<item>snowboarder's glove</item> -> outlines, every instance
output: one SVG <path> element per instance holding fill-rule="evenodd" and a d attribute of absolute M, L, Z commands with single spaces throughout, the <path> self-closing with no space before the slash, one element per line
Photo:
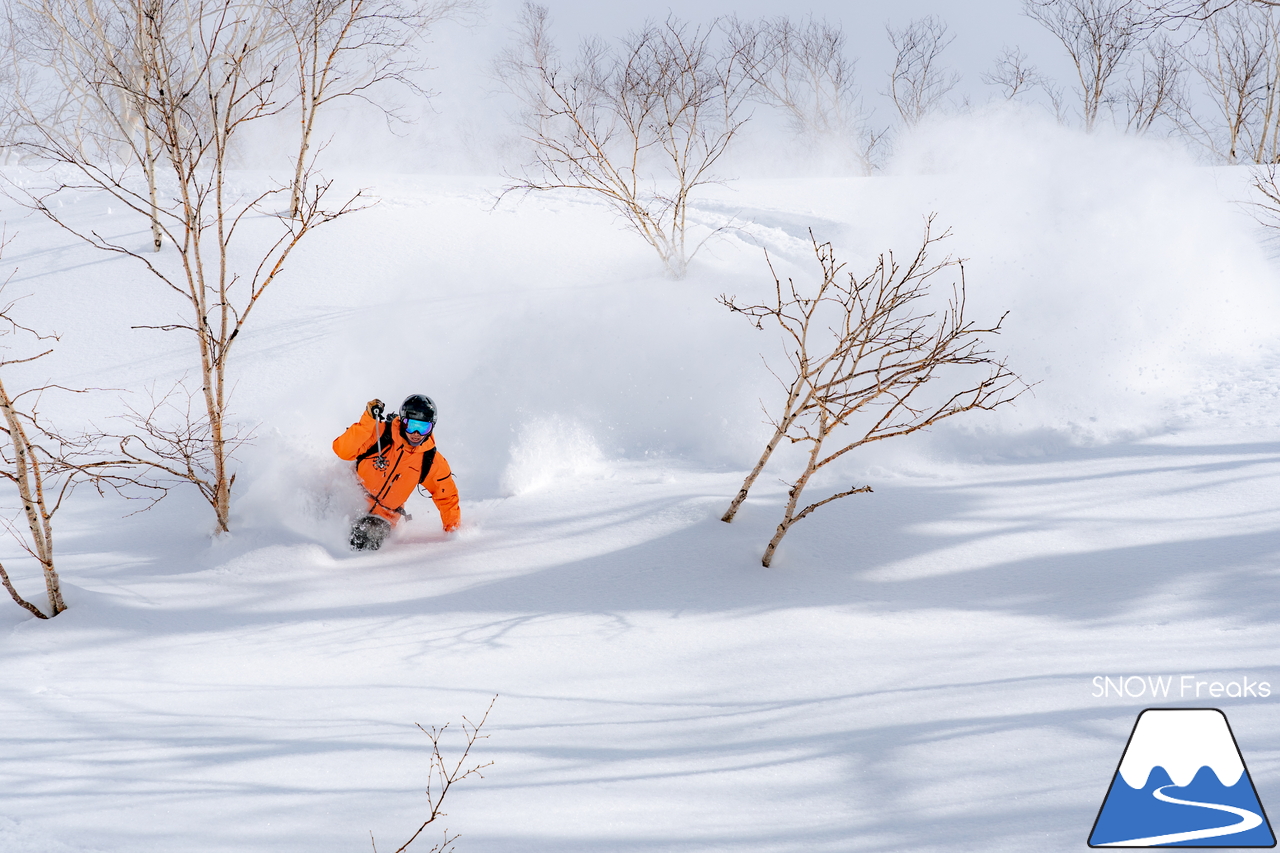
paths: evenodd
<path fill-rule="evenodd" d="M 375 398 L 367 403 L 366 412 L 376 421 L 381 421 L 385 408 L 385 404 L 379 399 Z"/>

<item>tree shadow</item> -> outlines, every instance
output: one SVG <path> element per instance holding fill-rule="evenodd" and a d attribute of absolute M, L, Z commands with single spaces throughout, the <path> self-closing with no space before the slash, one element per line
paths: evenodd
<path fill-rule="evenodd" d="M 162 578 L 203 571 L 266 546 L 283 552 L 272 558 L 288 564 L 290 547 L 322 565 L 277 577 L 248 578 L 243 609 L 169 608 L 147 614 L 177 631 L 206 630 L 223 624 L 333 618 L 365 613 L 375 606 L 388 616 L 458 612 L 494 614 L 496 625 L 530 614 L 661 612 L 759 612 L 792 608 L 856 605 L 893 610 L 965 610 L 1091 622 L 1120 620 L 1161 596 L 1181 596 L 1184 616 L 1269 624 L 1278 616 L 1280 528 L 1137 544 L 1084 546 L 1071 553 L 1003 554 L 1000 536 L 1034 536 L 1068 528 L 1079 521 L 1035 504 L 1013 510 L 991 509 L 991 489 L 1084 486 L 1106 478 L 1139 478 L 1155 473 L 1184 475 L 1187 493 L 1232 482 L 1252 489 L 1274 475 L 1268 467 L 1280 459 L 1280 443 L 1206 446 L 1079 450 L 1079 462 L 1120 461 L 1070 474 L 1056 458 L 1048 471 L 1027 460 L 1004 466 L 999 479 L 976 483 L 893 482 L 825 507 L 790 532 L 771 570 L 758 563 L 784 498 L 778 487 L 760 486 L 731 525 L 719 521 L 734 474 L 617 498 L 617 484 L 608 506 L 581 501 L 561 511 L 543 494 L 507 511 L 491 511 L 479 535 L 446 539 L 427 529 L 405 532 L 400 543 L 373 555 L 357 555 L 289 530 L 256 531 L 216 543 L 188 531 L 177 521 L 197 505 L 144 515 L 106 532 L 89 524 L 62 538 L 64 555 L 117 555 L 88 574 L 120 584 L 141 575 Z M 296 595 L 310 583 L 335 584 L 334 567 L 360 585 L 395 582 L 399 598 L 371 600 L 358 596 L 322 607 L 299 606 Z M 519 568 L 468 583 L 439 585 L 441 577 L 464 577 L 473 565 L 522 559 L 541 548 L 546 554 Z M 669 510 L 686 518 L 631 544 L 609 544 L 612 530 L 639 529 Z M 601 543 L 589 558 L 558 559 L 560 545 L 587 537 Z M 966 549 L 966 565 L 948 565 L 947 550 Z M 905 564 L 932 568 L 894 569 Z"/>

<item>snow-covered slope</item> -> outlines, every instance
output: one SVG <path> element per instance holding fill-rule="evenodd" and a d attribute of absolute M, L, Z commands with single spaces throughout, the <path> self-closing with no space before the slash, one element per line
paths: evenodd
<path fill-rule="evenodd" d="M 211 541 L 209 511 L 188 493 L 130 518 L 120 501 L 77 493 L 56 530 L 71 610 L 47 624 L 0 606 L 0 851 L 325 850 L 395 849 L 422 819 L 426 740 L 413 724 L 457 723 L 499 697 L 476 756 L 495 765 L 450 793 L 448 824 L 463 851 L 778 851 L 1075 849 L 1083 844 L 1135 716 L 1151 697 L 1094 697 L 1094 676 L 1195 674 L 1202 678 L 1280 681 L 1274 669 L 1280 470 L 1274 264 L 1237 202 L 1246 190 L 1239 170 L 1199 170 L 1166 150 L 998 114 L 921 133 L 886 177 L 735 182 L 702 199 L 695 213 L 709 227 L 734 219 L 681 283 L 663 279 L 654 257 L 599 206 L 564 196 L 492 204 L 499 179 L 341 174 L 347 186 L 374 186 L 383 204 L 318 231 L 267 298 L 235 357 L 237 416 L 259 433 L 242 455 L 231 536 Z M 778 344 L 714 302 L 721 291 L 747 296 L 770 289 L 762 244 L 785 275 L 809 276 L 808 227 L 860 266 L 886 249 L 910 250 L 929 211 L 954 230 L 953 251 L 968 258 L 970 309 L 978 319 L 1011 311 L 996 346 L 1036 388 L 1017 408 L 854 457 L 814 488 L 869 482 L 876 491 L 826 506 L 794 528 L 769 571 L 757 562 L 779 516 L 791 458 L 782 453 L 731 526 L 717 520 L 768 433 L 759 406 L 774 399 Z M 62 333 L 54 355 L 14 375 L 106 389 L 161 387 L 183 376 L 191 345 L 179 335 L 130 328 L 170 317 L 173 309 L 126 259 L 101 257 L 9 206 L 14 295 L 29 325 Z M 354 489 L 328 445 L 374 395 L 392 401 L 420 391 L 441 403 L 439 443 L 458 475 L 466 527 L 446 537 L 425 500 L 384 551 L 356 556 L 343 545 Z M 1222 699 L 1265 805 L 1280 789 L 1272 699 Z M 68 424 L 111 417 L 121 407 L 119 390 L 47 402 Z M 96 227 L 147 239 L 141 225 L 86 197 L 77 213 Z M 36 576 L 9 544 L 1 554 L 29 592 Z"/>

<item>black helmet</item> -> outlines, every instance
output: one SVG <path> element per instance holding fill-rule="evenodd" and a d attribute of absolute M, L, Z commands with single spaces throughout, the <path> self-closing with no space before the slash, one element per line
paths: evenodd
<path fill-rule="evenodd" d="M 403 420 L 413 419 L 435 423 L 437 419 L 437 408 L 435 403 L 426 395 L 414 394 L 405 399 L 400 408 L 400 415 Z"/>

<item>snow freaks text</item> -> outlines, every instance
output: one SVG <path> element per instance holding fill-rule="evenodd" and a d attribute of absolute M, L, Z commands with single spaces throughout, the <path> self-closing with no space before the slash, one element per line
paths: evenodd
<path fill-rule="evenodd" d="M 1168 698 L 1183 699 L 1206 698 L 1268 698 L 1271 694 L 1271 684 L 1267 681 L 1259 681 L 1246 676 L 1227 681 L 1213 680 L 1194 675 L 1143 676 L 1134 675 L 1117 677 L 1095 676 L 1092 680 L 1092 698 L 1118 697 L 1125 698 Z"/>

